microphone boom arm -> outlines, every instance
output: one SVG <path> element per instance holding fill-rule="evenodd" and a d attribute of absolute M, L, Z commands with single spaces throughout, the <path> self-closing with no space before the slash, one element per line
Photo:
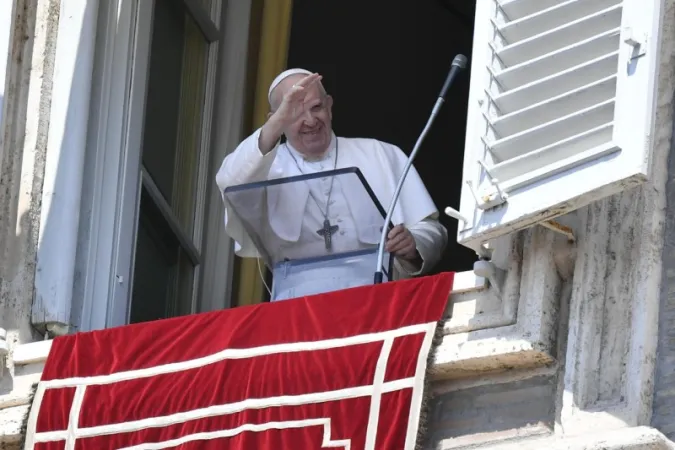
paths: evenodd
<path fill-rule="evenodd" d="M 377 260 L 377 271 L 375 274 L 375 284 L 381 283 L 383 278 L 382 268 L 384 259 L 384 251 L 386 239 L 389 232 L 388 226 L 392 219 L 395 204 L 399 196 L 406 178 L 407 174 L 412 166 L 415 157 L 421 147 L 422 143 L 430 129 L 444 100 L 439 98 L 434 107 L 434 111 L 427 121 L 427 123 L 418 139 L 404 168 L 393 196 L 393 200 L 388 210 L 379 244 Z"/>
<path fill-rule="evenodd" d="M 389 232 L 389 225 L 392 219 L 393 213 L 405 180 L 416 156 L 420 149 L 423 142 L 445 101 L 445 97 L 449 88 L 457 73 L 466 67 L 467 60 L 465 56 L 461 55 L 457 55 L 454 59 L 450 71 L 442 89 L 441 94 L 438 98 L 433 108 L 430 116 L 411 153 L 400 177 L 385 218 L 385 222 L 383 226 L 378 249 L 376 271 L 374 277 L 374 284 L 380 284 L 383 280 L 383 264 L 386 239 Z"/>

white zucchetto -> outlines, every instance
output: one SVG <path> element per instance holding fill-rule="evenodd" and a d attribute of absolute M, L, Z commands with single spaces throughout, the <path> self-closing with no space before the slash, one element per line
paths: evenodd
<path fill-rule="evenodd" d="M 285 79 L 290 76 L 297 74 L 312 75 L 312 72 L 305 69 L 297 68 L 289 69 L 283 72 L 276 77 L 272 82 L 269 89 L 268 94 L 268 101 L 272 104 L 272 91 Z"/>

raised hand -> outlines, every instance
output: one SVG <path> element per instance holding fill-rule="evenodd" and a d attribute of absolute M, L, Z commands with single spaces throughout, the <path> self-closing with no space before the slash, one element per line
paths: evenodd
<path fill-rule="evenodd" d="M 258 144 L 260 151 L 264 154 L 269 153 L 278 143 L 285 129 L 294 123 L 321 100 L 319 99 L 314 99 L 308 102 L 306 98 L 310 87 L 322 79 L 320 75 L 315 73 L 304 78 L 294 85 L 284 93 L 281 103 L 274 113 L 271 113 L 267 121 L 263 126 L 259 137 Z"/>
<path fill-rule="evenodd" d="M 284 93 L 281 103 L 273 115 L 278 122 L 284 126 L 290 125 L 296 121 L 320 101 L 320 99 L 315 99 L 311 101 L 306 100 L 308 89 L 322 79 L 321 75 L 315 73 L 300 80 Z"/>

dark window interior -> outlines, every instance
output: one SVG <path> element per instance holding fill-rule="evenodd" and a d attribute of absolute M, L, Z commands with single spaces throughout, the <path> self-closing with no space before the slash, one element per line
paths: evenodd
<path fill-rule="evenodd" d="M 301 67 L 323 74 L 325 87 L 334 98 L 333 120 L 336 134 L 347 137 L 371 137 L 397 145 L 406 153 L 410 153 L 430 114 L 455 55 L 461 53 L 470 58 L 476 0 L 294 0 L 288 67 Z M 450 91 L 445 104 L 416 159 L 415 165 L 440 211 L 447 206 L 459 208 L 469 81 L 468 68 L 457 80 Z M 456 243 L 457 222 L 441 213 L 441 220 L 448 230 L 449 242 L 443 259 L 435 271 L 454 271 L 471 270 L 476 257 L 473 252 Z"/>

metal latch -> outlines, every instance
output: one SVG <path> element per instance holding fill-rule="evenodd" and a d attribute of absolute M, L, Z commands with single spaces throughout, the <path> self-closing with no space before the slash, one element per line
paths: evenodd
<path fill-rule="evenodd" d="M 481 160 L 477 160 L 478 163 L 487 176 L 487 178 L 493 190 L 492 192 L 482 194 L 477 192 L 471 180 L 467 180 L 466 183 L 479 209 L 486 210 L 499 206 L 507 202 L 508 198 L 508 194 L 502 188 L 499 181 L 492 173 L 487 163 Z"/>

